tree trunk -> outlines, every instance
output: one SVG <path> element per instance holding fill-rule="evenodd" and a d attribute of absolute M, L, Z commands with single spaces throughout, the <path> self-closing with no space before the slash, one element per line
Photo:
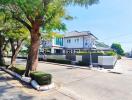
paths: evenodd
<path fill-rule="evenodd" d="M 0 65 L 5 65 L 4 55 L 3 48 L 4 42 L 4 38 L 0 33 Z"/>
<path fill-rule="evenodd" d="M 38 54 L 40 43 L 40 36 L 41 36 L 39 32 L 39 27 L 40 29 L 39 23 L 35 22 L 32 26 L 32 29 L 30 34 L 31 36 L 31 45 L 30 45 L 28 57 L 27 62 L 25 76 L 29 76 L 29 72 L 32 71 L 36 71 L 36 69 L 38 65 Z"/>
<path fill-rule="evenodd" d="M 17 43 L 16 47 L 17 46 L 15 49 L 15 44 L 14 43 L 15 41 L 11 39 L 10 40 L 12 53 L 11 61 L 11 65 L 9 66 L 13 67 L 11 66 L 15 66 L 16 62 L 16 58 L 20 50 L 23 40 L 18 40 Z"/>

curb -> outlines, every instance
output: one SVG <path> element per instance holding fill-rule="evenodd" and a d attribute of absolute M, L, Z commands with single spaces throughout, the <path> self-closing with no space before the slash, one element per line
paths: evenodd
<path fill-rule="evenodd" d="M 34 89 L 35 89 L 39 91 L 46 91 L 51 89 L 55 87 L 54 83 L 52 83 L 48 85 L 40 86 L 35 80 L 31 80 L 31 78 L 29 77 L 25 77 L 21 76 L 18 74 L 10 70 L 5 68 L 6 67 L 0 67 L 0 69 L 4 71 L 17 79 L 29 85 L 30 83 L 31 85 Z"/>

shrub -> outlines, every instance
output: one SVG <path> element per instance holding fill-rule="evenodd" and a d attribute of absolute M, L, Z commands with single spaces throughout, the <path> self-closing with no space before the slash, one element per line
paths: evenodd
<path fill-rule="evenodd" d="M 4 64 L 0 62 L 0 66 L 8 68 L 7 67 L 10 65 Z"/>
<path fill-rule="evenodd" d="M 88 65 L 88 64 L 82 61 L 78 61 L 80 62 L 75 63 L 80 66 L 84 66 Z"/>
<path fill-rule="evenodd" d="M 32 80 L 34 80 L 40 85 L 46 85 L 50 84 L 52 79 L 52 75 L 50 74 L 45 73 L 40 71 L 35 71 L 37 72 L 31 72 L 30 74 L 30 78 L 31 76 Z"/>
<path fill-rule="evenodd" d="M 48 59 L 45 61 L 50 62 L 51 62 L 63 64 L 71 64 L 71 61 L 69 60 L 64 60 L 52 59 Z"/>
<path fill-rule="evenodd" d="M 109 51 L 104 53 L 106 54 L 104 55 L 109 56 L 115 56 L 117 54 L 113 51 Z"/>
<path fill-rule="evenodd" d="M 117 59 L 119 60 L 122 59 L 121 55 L 117 55 Z"/>
<path fill-rule="evenodd" d="M 46 59 L 47 62 L 55 62 L 57 60 L 53 59 Z"/>
<path fill-rule="evenodd" d="M 11 68 L 11 70 L 22 76 L 23 75 L 25 71 L 25 67 L 23 66 L 19 66 L 21 65 L 14 67 Z"/>
<path fill-rule="evenodd" d="M 81 52 L 77 53 L 77 55 L 86 55 L 90 54 L 90 52 Z M 91 55 L 92 54 L 103 55 L 105 53 L 99 52 L 91 52 Z"/>

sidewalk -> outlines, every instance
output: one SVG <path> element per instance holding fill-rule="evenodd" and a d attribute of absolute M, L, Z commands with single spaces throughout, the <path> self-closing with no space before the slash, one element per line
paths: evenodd
<path fill-rule="evenodd" d="M 42 92 L 34 90 L 32 87 L 25 85 L 21 83 L 17 80 L 16 80 L 11 76 L 4 72 L 0 70 L 0 100 L 74 100 L 70 97 L 69 97 L 66 95 L 60 92 L 55 89 L 54 89 L 47 91 Z"/>

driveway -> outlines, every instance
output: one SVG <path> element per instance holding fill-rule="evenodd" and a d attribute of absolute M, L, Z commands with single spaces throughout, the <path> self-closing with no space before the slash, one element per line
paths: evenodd
<path fill-rule="evenodd" d="M 124 66 L 121 68 L 126 68 L 124 69 L 128 71 L 121 71 L 123 72 L 119 74 L 114 73 L 98 72 L 100 71 L 89 70 L 89 68 L 85 67 L 71 66 L 55 64 L 54 63 L 42 62 L 39 63 L 38 70 L 50 73 L 53 75 L 53 80 L 60 88 L 59 87 L 57 91 L 58 91 L 63 94 L 70 96 L 74 98 L 74 100 L 132 100 L 132 77 L 130 73 L 127 72 L 132 69 L 131 66 L 131 62 L 132 60 L 124 58 L 118 62 L 119 67 Z M 23 64 L 26 62 L 18 60 L 20 61 L 18 62 Z M 60 99 L 63 100 L 63 98 Z M 128 67 L 125 67 L 126 66 Z"/>

